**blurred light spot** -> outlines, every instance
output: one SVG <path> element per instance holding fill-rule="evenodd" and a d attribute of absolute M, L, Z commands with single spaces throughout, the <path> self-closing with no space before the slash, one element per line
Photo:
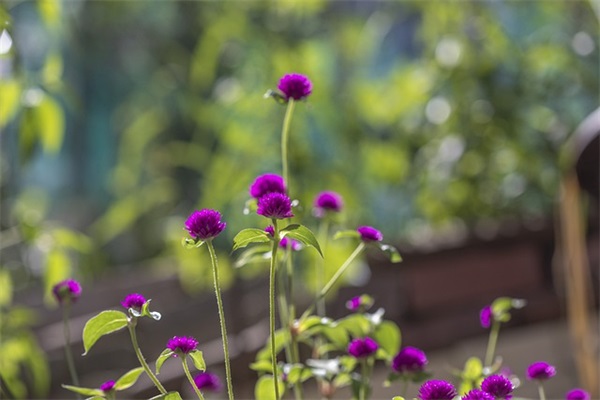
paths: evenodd
<path fill-rule="evenodd" d="M 27 107 L 34 107 L 40 104 L 44 97 L 44 92 L 39 88 L 36 87 L 28 89 L 23 93 L 22 100 L 23 105 Z"/>
<path fill-rule="evenodd" d="M 10 50 L 12 47 L 13 42 L 11 37 L 7 31 L 5 30 L 4 29 L 0 35 L 0 55 L 7 54 Z"/>
<path fill-rule="evenodd" d="M 590 54 L 594 51 L 594 46 L 595 48 L 594 42 L 592 38 L 588 33 L 582 31 L 575 34 L 572 40 L 571 44 L 574 50 L 577 54 L 582 56 L 586 56 Z"/>
<path fill-rule="evenodd" d="M 480 123 L 486 123 L 490 121 L 494 113 L 494 108 L 491 103 L 486 100 L 479 99 L 473 102 L 471 106 L 471 114 L 474 121 Z"/>
<path fill-rule="evenodd" d="M 236 79 L 232 78 L 219 79 L 215 86 L 214 93 L 215 98 L 221 103 L 230 104 L 236 101 L 240 97 L 241 93 L 241 89 L 240 85 Z"/>
<path fill-rule="evenodd" d="M 462 49 L 460 43 L 455 39 L 446 37 L 440 40 L 437 45 L 435 52 L 435 56 L 438 62 L 442 65 L 448 67 L 454 67 L 459 63 Z"/>
<path fill-rule="evenodd" d="M 447 120 L 450 115 L 451 111 L 450 105 L 446 99 L 442 97 L 435 97 L 427 103 L 425 113 L 427 118 L 430 122 L 438 125 L 443 123 Z"/>
<path fill-rule="evenodd" d="M 526 181 L 524 177 L 515 173 L 507 175 L 504 179 L 502 183 L 502 190 L 505 196 L 509 198 L 514 198 L 520 195 L 525 191 L 526 185 Z"/>
<path fill-rule="evenodd" d="M 445 162 L 453 162 L 459 159 L 463 153 L 465 148 L 465 144 L 461 138 L 456 136 L 449 136 L 444 138 L 440 145 L 439 151 L 439 155 L 440 161 Z"/>

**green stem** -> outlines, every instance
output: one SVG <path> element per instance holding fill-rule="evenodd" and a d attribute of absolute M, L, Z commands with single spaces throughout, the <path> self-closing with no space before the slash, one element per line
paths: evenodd
<path fill-rule="evenodd" d="M 207 240 L 207 245 L 211 259 L 213 270 L 213 276 L 215 293 L 217 301 L 219 318 L 220 324 L 224 355 L 224 361 L 225 365 L 227 386 L 229 400 L 234 400 L 233 392 L 229 353 L 228 346 L 228 341 L 221 292 L 218 270 L 218 263 L 216 254 L 211 240 Z"/>
<path fill-rule="evenodd" d="M 141 365 L 144 369 L 146 373 L 160 392 L 165 395 L 167 392 L 155 375 L 152 372 L 144 358 L 139 347 L 135 331 L 135 327 L 137 323 L 137 318 L 133 317 L 130 317 L 128 327 L 130 334 L 135 353 Z"/>
<path fill-rule="evenodd" d="M 300 361 L 297 337 L 293 331 L 293 327 L 295 320 L 295 309 L 293 297 L 293 263 L 292 256 L 291 241 L 288 241 L 289 245 L 286 250 L 286 260 L 287 284 L 289 300 L 288 305 L 288 323 L 287 328 L 290 333 L 291 341 L 291 362 L 294 364 L 301 362 Z M 296 400 L 301 400 L 303 397 L 302 385 L 299 379 L 294 386 L 294 392 Z"/>
<path fill-rule="evenodd" d="M 277 252 L 279 245 L 279 234 L 277 224 L 277 219 L 272 219 L 274 230 L 274 239 L 273 243 L 270 267 L 269 292 L 269 303 L 270 325 L 271 356 L 273 376 L 275 399 L 279 399 L 278 375 L 277 370 L 275 339 L 275 280 L 276 264 Z"/>
<path fill-rule="evenodd" d="M 282 130 L 281 150 L 282 156 L 282 166 L 284 182 L 288 185 L 288 194 L 289 192 L 289 186 L 288 157 L 288 151 L 287 153 L 288 146 L 290 126 L 294 108 L 295 102 L 293 98 L 289 98 L 287 107 L 286 112 L 284 118 Z"/>
<path fill-rule="evenodd" d="M 325 264 L 323 259 L 319 259 L 319 263 L 315 263 L 316 272 L 315 270 L 316 282 L 316 294 L 317 304 L 316 306 L 318 315 L 324 318 L 326 311 L 324 298 L 318 298 L 319 294 L 318 290 L 322 287 L 324 279 L 324 272 Z M 328 219 L 324 219 L 321 223 L 319 227 L 319 234 L 321 246 L 326 252 L 329 227 Z"/>
<path fill-rule="evenodd" d="M 200 400 L 204 400 L 204 398 L 202 394 L 195 383 L 190 373 L 189 368 L 187 364 L 187 358 L 185 355 L 181 357 L 183 368 L 186 376 L 193 388 L 196 394 Z"/>
<path fill-rule="evenodd" d="M 79 382 L 77 374 L 71 349 L 70 330 L 69 323 L 69 319 L 70 303 L 65 302 L 63 309 L 63 325 L 65 342 L 64 350 L 69 372 L 74 386 L 79 386 Z M 78 398 L 81 396 L 77 396 Z"/>
<path fill-rule="evenodd" d="M 489 337 L 486 353 L 485 361 L 484 366 L 491 366 L 493 362 L 495 350 L 497 344 L 498 334 L 499 336 L 500 323 L 496 321 L 493 321 Z"/>
<path fill-rule="evenodd" d="M 359 400 L 366 400 L 367 387 L 368 383 L 367 381 L 368 371 L 367 360 L 365 359 L 361 359 L 361 384 L 359 392 Z"/>
<path fill-rule="evenodd" d="M 406 398 L 407 392 L 408 391 L 409 379 L 405 377 L 402 378 L 403 381 L 402 392 L 402 397 L 405 398 Z"/>
<path fill-rule="evenodd" d="M 341 276 L 347 269 L 358 255 L 364 250 L 365 246 L 364 242 L 361 241 L 357 247 L 354 251 L 346 260 L 329 281 L 318 294 L 315 300 L 303 314 L 301 320 L 305 319 L 314 309 L 316 304 L 320 299 L 324 299 L 325 297 Z"/>
<path fill-rule="evenodd" d="M 545 394 L 544 388 L 542 383 L 538 381 L 538 388 L 540 399 L 540 400 L 544 400 L 546 399 Z"/>

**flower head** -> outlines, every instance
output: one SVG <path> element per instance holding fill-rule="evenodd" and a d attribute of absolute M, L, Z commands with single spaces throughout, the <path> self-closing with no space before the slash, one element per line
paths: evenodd
<path fill-rule="evenodd" d="M 131 308 L 135 309 L 139 311 L 142 307 L 146 300 L 143 295 L 136 293 L 131 293 L 133 294 L 128 294 L 125 298 L 121 303 L 122 306 L 127 309 Z"/>
<path fill-rule="evenodd" d="M 500 375 L 491 375 L 484 379 L 481 385 L 481 390 L 488 393 L 492 395 L 497 399 L 501 399 L 510 400 L 512 397 L 512 391 L 514 390 L 514 386 L 511 381 L 504 376 Z"/>
<path fill-rule="evenodd" d="M 204 391 L 218 392 L 222 389 L 222 385 L 218 376 L 212 373 L 206 372 L 202 372 L 195 376 L 194 381 L 195 384 L 199 390 Z"/>
<path fill-rule="evenodd" d="M 218 211 L 210 209 L 203 209 L 199 211 L 197 209 L 189 216 L 185 223 L 185 228 L 194 239 L 207 240 L 217 236 L 226 228 L 226 223 L 221 221 L 221 215 Z"/>
<path fill-rule="evenodd" d="M 314 201 L 314 213 L 316 217 L 321 218 L 326 215 L 327 212 L 340 212 L 343 207 L 343 202 L 342 198 L 338 193 L 331 191 L 325 191 L 318 194 Z"/>
<path fill-rule="evenodd" d="M 60 304 L 67 303 L 69 304 L 74 302 L 81 296 L 82 290 L 81 285 L 75 280 L 71 279 L 67 279 L 58 283 L 53 287 L 52 291 L 56 299 Z"/>
<path fill-rule="evenodd" d="M 574 388 L 567 393 L 565 397 L 565 400 L 589 400 L 592 398 L 591 397 L 590 393 L 582 389 L 578 388 Z"/>
<path fill-rule="evenodd" d="M 115 385 L 115 381 L 114 380 L 110 380 L 105 382 L 100 386 L 100 390 L 101 390 L 106 393 L 112 391 Z"/>
<path fill-rule="evenodd" d="M 530 380 L 545 380 L 550 378 L 556 375 L 556 371 L 555 367 L 547 363 L 548 362 L 539 361 L 531 364 L 527 369 L 527 378 Z"/>
<path fill-rule="evenodd" d="M 428 380 L 421 385 L 419 392 L 418 399 L 423 400 L 451 400 L 458 395 L 457 394 L 455 387 L 450 383 L 446 381 L 442 380 Z"/>
<path fill-rule="evenodd" d="M 302 246 L 301 245 L 298 241 L 285 237 L 280 240 L 279 245 L 279 246 L 283 248 L 288 248 L 288 246 L 291 250 L 296 251 L 300 250 Z"/>
<path fill-rule="evenodd" d="M 293 98 L 295 100 L 299 100 L 304 98 L 310 95 L 312 91 L 312 84 L 310 80 L 305 76 L 300 74 L 295 73 L 291 73 L 285 75 L 280 79 L 278 84 L 278 88 L 284 95 L 286 100 L 289 100 L 289 98 Z"/>
<path fill-rule="evenodd" d="M 492 317 L 493 319 L 492 309 L 490 305 L 486 305 L 488 306 L 483 307 L 480 312 L 480 323 L 483 328 L 489 328 L 491 325 Z"/>
<path fill-rule="evenodd" d="M 268 225 L 264 230 L 266 232 L 272 237 L 276 236 L 275 235 L 275 231 L 273 226 L 272 225 Z"/>
<path fill-rule="evenodd" d="M 381 232 L 374 228 L 369 226 L 362 226 L 357 229 L 357 230 L 360 235 L 362 241 L 367 242 L 377 241 L 381 241 L 383 240 L 383 236 Z"/>
<path fill-rule="evenodd" d="M 266 194 L 275 192 L 278 193 L 286 194 L 286 186 L 284 180 L 281 176 L 275 174 L 269 173 L 258 176 L 254 181 L 250 187 L 249 192 L 252 198 L 258 199 Z"/>
<path fill-rule="evenodd" d="M 291 208 L 291 201 L 287 195 L 281 193 L 271 192 L 261 197 L 258 201 L 257 213 L 268 218 L 280 219 L 291 218 L 294 216 Z"/>
<path fill-rule="evenodd" d="M 366 295 L 362 295 L 360 296 L 356 296 L 352 298 L 346 302 L 346 308 L 350 310 L 355 312 L 359 311 L 363 311 L 370 308 L 373 304 L 373 300 L 370 296 Z"/>
<path fill-rule="evenodd" d="M 473 389 L 461 397 L 462 400 L 494 400 L 494 396 L 489 393 L 486 392 L 478 389 Z"/>
<path fill-rule="evenodd" d="M 362 358 L 367 357 L 375 353 L 379 347 L 376 341 L 369 337 L 359 338 L 351 341 L 348 347 L 348 353 L 356 358 Z"/>
<path fill-rule="evenodd" d="M 175 336 L 167 342 L 167 347 L 174 352 L 180 354 L 187 354 L 195 350 L 198 343 L 193 337 L 179 337 Z"/>
<path fill-rule="evenodd" d="M 407 372 L 418 372 L 423 371 L 425 366 L 428 362 L 425 353 L 421 350 L 415 347 L 407 346 L 402 349 L 394 358 L 392 362 L 392 370 L 402 373 Z"/>

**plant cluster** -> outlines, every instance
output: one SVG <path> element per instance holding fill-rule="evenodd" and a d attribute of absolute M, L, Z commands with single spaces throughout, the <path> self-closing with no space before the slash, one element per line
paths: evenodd
<path fill-rule="evenodd" d="M 314 294 L 312 301 L 299 313 L 300 304 L 295 302 L 293 274 L 297 252 L 306 249 L 315 250 L 322 258 L 326 257 L 329 224 L 319 240 L 312 230 L 294 220 L 294 208 L 299 206 L 289 185 L 288 143 L 293 112 L 297 102 L 309 96 L 313 89 L 311 81 L 305 75 L 289 74 L 280 79 L 277 91 L 270 91 L 265 95 L 286 106 L 281 143 L 282 175 L 269 173 L 258 176 L 250 186 L 247 210 L 266 218 L 263 226 L 243 229 L 234 237 L 232 250 L 241 252 L 239 258 L 246 264 L 256 259 L 269 261 L 269 327 L 270 334 L 263 349 L 259 351 L 250 367 L 258 373 L 254 397 L 261 400 L 276 399 L 292 396 L 298 400 L 304 398 L 304 386 L 314 380 L 323 399 L 331 399 L 340 388 L 349 387 L 353 399 L 365 400 L 371 397 L 373 389 L 372 375 L 377 364 L 386 364 L 391 371 L 385 385 L 400 383 L 398 400 L 404 398 L 409 384 L 420 384 L 418 398 L 422 400 L 450 400 L 460 397 L 464 400 L 510 399 L 519 382 L 516 376 L 502 365 L 502 359 L 494 354 L 501 325 L 511 319 L 510 311 L 525 306 L 524 300 L 502 297 L 482 309 L 480 316 L 481 326 L 490 330 L 485 360 L 470 357 L 463 370 L 455 370 L 458 389 L 450 382 L 435 379 L 427 367 L 427 355 L 421 350 L 411 346 L 402 346 L 400 329 L 395 322 L 384 319 L 384 309 L 371 311 L 375 301 L 368 295 L 357 296 L 346 302 L 349 314 L 337 320 L 326 317 L 325 299 L 356 259 L 369 247 L 387 254 L 393 263 L 401 262 L 401 256 L 394 247 L 383 243 L 383 234 L 372 226 L 361 226 L 351 230 L 338 230 L 332 240 L 355 240 L 357 246 L 328 281 L 323 283 Z M 209 391 L 223 389 L 217 376 L 208 371 L 197 339 L 189 336 L 176 336 L 166 341 L 165 348 L 158 356 L 152 369 L 147 362 L 137 341 L 136 326 L 142 320 L 160 321 L 160 313 L 150 310 L 150 300 L 134 292 L 120 302 L 126 311 L 107 310 L 88 320 L 83 331 L 83 343 L 86 355 L 102 336 L 127 328 L 140 365 L 117 379 L 104 382 L 97 388 L 84 388 L 79 386 L 67 336 L 65 349 L 73 385 L 62 385 L 67 389 L 92 399 L 115 399 L 119 392 L 132 386 L 141 374 L 147 374 L 159 393 L 153 399 L 181 399 L 179 392 L 168 392 L 158 378 L 162 365 L 170 359 L 179 359 L 184 373 L 198 398 L 202 400 Z M 234 384 L 231 374 L 226 325 L 221 296 L 218 260 L 212 241 L 221 234 L 227 225 L 219 211 L 210 209 L 192 211 L 184 226 L 188 234 L 182 241 L 183 246 L 191 250 L 206 247 L 210 256 L 224 353 L 227 396 L 234 400 Z M 344 206 L 342 197 L 334 191 L 322 191 L 314 201 L 314 214 L 322 224 L 331 221 Z M 80 298 L 81 288 L 77 282 L 70 280 L 56 285 L 53 293 L 65 311 L 65 325 L 68 325 L 68 308 Z M 556 369 L 545 361 L 535 361 L 526 371 L 527 379 L 538 383 L 540 400 L 545 400 L 543 382 L 556 374 Z M 566 395 L 569 400 L 590 398 L 585 391 L 577 389 Z M 195 377 L 190 370 L 189 360 L 198 372 Z M 315 269 L 321 268 L 323 264 L 316 262 Z"/>

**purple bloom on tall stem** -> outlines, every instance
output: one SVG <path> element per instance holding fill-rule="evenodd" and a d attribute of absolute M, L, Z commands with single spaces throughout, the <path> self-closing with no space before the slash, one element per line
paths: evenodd
<path fill-rule="evenodd" d="M 81 285 L 75 280 L 71 279 L 67 279 L 58 283 L 53 287 L 52 291 L 56 299 L 60 304 L 67 303 L 73 303 L 81 296 L 82 290 Z"/>
<path fill-rule="evenodd" d="M 381 241 L 383 240 L 383 236 L 381 232 L 374 228 L 369 226 L 362 226 L 357 229 L 357 230 L 360 235 L 362 241 L 367 242 L 377 241 Z"/>
<path fill-rule="evenodd" d="M 206 391 L 217 392 L 222 389 L 222 385 L 220 380 L 218 376 L 212 373 L 206 372 L 202 372 L 195 376 L 194 381 L 195 384 L 199 390 Z"/>
<path fill-rule="evenodd" d="M 107 392 L 112 391 L 115 385 L 115 381 L 114 380 L 110 380 L 105 382 L 100 386 L 100 390 L 101 390 L 106 393 Z"/>
<path fill-rule="evenodd" d="M 401 373 L 408 372 L 419 372 L 423 371 L 425 366 L 428 362 L 425 353 L 421 350 L 417 348 L 409 346 L 406 346 L 396 355 L 392 361 L 392 369 L 397 372 Z"/>
<path fill-rule="evenodd" d="M 446 381 L 442 380 L 428 380 L 422 384 L 419 390 L 418 398 L 421 400 L 451 400 L 458 395 L 457 394 L 455 387 L 450 383 Z"/>
<path fill-rule="evenodd" d="M 180 354 L 187 354 L 191 352 L 197 348 L 198 342 L 192 337 L 179 337 L 175 336 L 167 342 L 167 347 L 174 352 Z"/>
<path fill-rule="evenodd" d="M 285 75 L 280 79 L 278 84 L 278 88 L 284 95 L 287 101 L 291 98 L 295 100 L 299 100 L 304 98 L 308 96 L 312 93 L 312 84 L 310 80 L 305 76 L 301 74 L 295 73 L 291 73 Z"/>
<path fill-rule="evenodd" d="M 480 323 L 483 328 L 488 328 L 491 326 L 491 322 L 493 317 L 492 313 L 492 309 L 490 305 L 486 305 L 488 306 L 483 307 L 481 311 L 480 312 Z"/>
<path fill-rule="evenodd" d="M 473 389 L 461 397 L 461 400 L 494 400 L 494 396 L 484 391 L 477 389 Z"/>
<path fill-rule="evenodd" d="M 194 239 L 199 240 L 207 240 L 217 236 L 226 228 L 226 223 L 221 221 L 221 215 L 218 211 L 210 209 L 203 209 L 199 211 L 196 210 L 189 216 L 185 223 L 185 228 Z"/>
<path fill-rule="evenodd" d="M 481 385 L 481 389 L 486 392 L 494 396 L 495 399 L 501 399 L 510 400 L 512 397 L 512 391 L 514 390 L 514 386 L 510 380 L 505 377 L 501 375 L 491 375 L 484 379 Z"/>
<path fill-rule="evenodd" d="M 277 174 L 267 173 L 257 177 L 250 187 L 249 192 L 252 198 L 258 199 L 266 194 L 275 192 L 278 193 L 286 194 L 286 186 L 283 178 Z"/>
<path fill-rule="evenodd" d="M 291 218 L 294 216 L 292 212 L 291 201 L 287 195 L 281 193 L 273 192 L 274 193 L 269 193 L 261 197 L 258 201 L 257 213 L 268 218 L 280 219 Z"/>
<path fill-rule="evenodd" d="M 591 400 L 591 396 L 590 393 L 580 388 L 574 388 L 567 393 L 565 397 L 565 400 Z"/>
<path fill-rule="evenodd" d="M 356 358 L 364 358 L 369 356 L 373 354 L 378 350 L 379 346 L 376 341 L 369 337 L 359 338 L 351 341 L 348 347 L 348 353 Z"/>
<path fill-rule="evenodd" d="M 314 213 L 316 217 L 321 218 L 328 212 L 340 212 L 343 207 L 343 202 L 342 198 L 338 193 L 331 191 L 325 191 L 318 194 L 314 201 Z"/>
<path fill-rule="evenodd" d="M 531 364 L 527 369 L 526 375 L 529 380 L 546 380 L 556 375 L 556 371 L 555 367 L 547 363 L 548 362 L 539 361 Z"/>
<path fill-rule="evenodd" d="M 133 294 L 128 294 L 125 298 L 121 303 L 122 306 L 127 309 L 131 308 L 135 309 L 139 311 L 142 307 L 146 300 L 143 295 L 136 293 L 131 293 Z"/>

